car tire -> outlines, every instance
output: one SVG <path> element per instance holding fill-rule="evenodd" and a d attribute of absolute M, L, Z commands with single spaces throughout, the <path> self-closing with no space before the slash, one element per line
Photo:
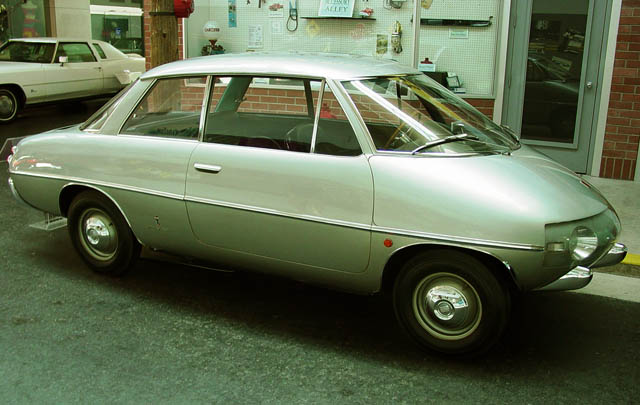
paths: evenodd
<path fill-rule="evenodd" d="M 393 304 L 396 317 L 401 326 L 419 346 L 434 351 L 450 355 L 477 355 L 485 352 L 497 342 L 504 332 L 508 323 L 510 308 L 510 296 L 508 290 L 485 265 L 470 255 L 454 250 L 432 250 L 415 256 L 404 264 L 395 281 L 393 291 Z"/>
<path fill-rule="evenodd" d="M 7 88 L 0 88 L 0 123 L 8 123 L 14 119 L 15 119 L 20 108 L 20 102 L 18 97 L 14 90 Z"/>
<path fill-rule="evenodd" d="M 98 273 L 118 276 L 127 272 L 135 263 L 140 254 L 141 247 L 123 216 L 115 205 L 104 195 L 95 191 L 83 191 L 73 199 L 68 212 L 68 229 L 72 243 L 82 258 L 92 270 Z"/>

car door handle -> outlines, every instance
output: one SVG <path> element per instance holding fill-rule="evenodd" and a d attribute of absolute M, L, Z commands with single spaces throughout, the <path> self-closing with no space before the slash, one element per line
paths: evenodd
<path fill-rule="evenodd" d="M 202 172 L 213 173 L 215 174 L 220 172 L 223 168 L 220 166 L 214 165 L 210 165 L 198 163 L 194 163 L 194 168 L 197 170 Z"/>

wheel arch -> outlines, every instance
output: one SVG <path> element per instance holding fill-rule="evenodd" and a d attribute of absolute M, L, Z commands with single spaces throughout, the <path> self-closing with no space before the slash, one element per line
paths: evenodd
<path fill-rule="evenodd" d="M 135 234 L 128 218 L 124 211 L 114 198 L 102 189 L 92 185 L 73 183 L 67 183 L 62 189 L 59 196 L 59 208 L 62 216 L 67 217 L 69 208 L 74 198 L 83 191 L 96 191 L 100 193 L 110 200 L 125 220 L 127 224 L 138 241 L 141 243 Z"/>
<path fill-rule="evenodd" d="M 448 249 L 468 254 L 478 260 L 487 267 L 498 280 L 513 293 L 517 293 L 520 289 L 517 284 L 514 274 L 509 265 L 491 254 L 483 251 L 451 245 L 426 243 L 417 244 L 406 246 L 394 252 L 387 262 L 383 270 L 381 285 L 381 292 L 386 293 L 391 293 L 396 278 L 405 263 L 417 254 L 434 250 Z"/>

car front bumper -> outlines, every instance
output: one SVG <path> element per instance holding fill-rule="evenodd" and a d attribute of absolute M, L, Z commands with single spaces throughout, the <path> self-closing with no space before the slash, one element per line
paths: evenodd
<path fill-rule="evenodd" d="M 600 259 L 588 268 L 580 266 L 576 267 L 558 279 L 540 288 L 536 289 L 538 291 L 562 291 L 579 289 L 584 287 L 589 284 L 593 277 L 592 269 L 595 268 L 614 265 L 621 262 L 625 257 L 627 253 L 627 247 L 620 243 L 615 243 L 613 247 Z"/>

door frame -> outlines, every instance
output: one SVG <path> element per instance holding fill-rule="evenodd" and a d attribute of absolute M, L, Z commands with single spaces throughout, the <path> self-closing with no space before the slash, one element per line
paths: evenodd
<path fill-rule="evenodd" d="M 598 59 L 600 68 L 595 79 L 594 101 L 591 123 L 589 127 L 591 135 L 588 146 L 585 173 L 598 176 L 600 168 L 611 86 L 611 80 L 615 56 L 617 31 L 620 15 L 622 0 L 606 0 L 601 51 Z M 514 46 L 529 42 L 529 32 L 516 38 L 515 25 L 522 16 L 516 16 L 516 1 L 520 4 L 521 0 L 504 0 L 505 19 L 501 33 L 502 43 L 500 55 L 501 62 L 498 66 L 505 66 L 504 76 L 500 77 L 499 91 L 495 107 L 500 122 L 508 124 L 508 117 L 513 119 L 514 103 L 521 110 L 524 100 L 524 85 L 518 90 L 511 89 L 512 84 L 519 85 L 514 80 L 520 79 L 521 83 L 525 80 L 526 62 L 522 65 L 521 77 L 514 78 L 511 71 L 515 58 L 521 58 L 520 64 L 526 57 L 526 47 L 521 47 L 522 51 L 518 53 L 513 51 Z M 525 17 L 526 25 L 530 26 L 531 11 Z M 529 8 L 534 0 L 526 0 Z"/>

